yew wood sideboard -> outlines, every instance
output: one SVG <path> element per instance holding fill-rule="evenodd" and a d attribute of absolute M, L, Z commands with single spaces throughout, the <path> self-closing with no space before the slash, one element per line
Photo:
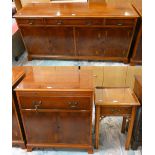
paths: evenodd
<path fill-rule="evenodd" d="M 136 23 L 139 16 L 130 3 L 117 0 L 115 2 L 110 0 L 97 2 L 92 2 L 91 0 L 87 3 L 48 3 L 32 4 L 28 4 L 18 11 L 18 13 L 13 17 L 15 17 L 22 35 L 26 48 L 28 52 L 28 60 L 37 59 L 72 59 L 95 60 L 120 61 L 127 63 L 135 29 Z"/>
<path fill-rule="evenodd" d="M 39 68 L 34 68 L 15 89 L 17 96 L 21 114 L 24 127 L 26 135 L 27 145 L 26 143 L 27 151 L 32 151 L 33 148 L 75 148 L 84 149 L 88 150 L 88 153 L 93 153 L 92 138 L 92 112 L 94 93 L 92 80 L 92 76 L 90 71 L 68 70 L 51 70 L 45 67 Z"/>
<path fill-rule="evenodd" d="M 12 90 L 12 145 L 14 146 L 18 146 L 22 148 L 25 148 L 25 140 L 24 136 L 23 127 L 21 119 L 18 105 L 16 95 L 14 91 L 15 90 Z M 12 89 L 14 89 L 17 85 L 21 82 L 25 75 L 24 70 L 22 68 L 14 67 L 12 70 Z"/>
<path fill-rule="evenodd" d="M 142 62 L 142 0 L 133 0 L 132 4 L 135 9 L 136 10 L 140 17 L 137 22 L 137 26 L 135 36 L 136 34 L 135 41 L 133 51 L 130 63 L 132 64 L 130 65 L 140 64 L 141 66 Z"/>

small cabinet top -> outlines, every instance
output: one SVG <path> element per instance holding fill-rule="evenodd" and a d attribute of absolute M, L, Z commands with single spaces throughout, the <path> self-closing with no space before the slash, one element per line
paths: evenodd
<path fill-rule="evenodd" d="M 95 17 L 100 17 L 98 18 L 107 17 L 118 17 L 131 18 L 137 17 L 139 16 L 130 3 L 123 0 L 117 0 L 113 1 L 109 0 L 95 1 L 91 0 L 86 3 L 30 3 L 25 6 L 20 10 L 18 12 L 14 17 L 18 18 L 29 17 L 33 18 L 44 17 L 54 17 L 59 18 L 61 17 L 68 18 Z"/>
<path fill-rule="evenodd" d="M 95 92 L 95 103 L 96 105 L 107 106 L 139 106 L 140 104 L 136 96 L 133 91 L 129 88 L 105 88 L 103 89 L 96 89 Z"/>
<path fill-rule="evenodd" d="M 71 70 L 54 70 L 49 68 L 51 67 L 41 67 L 37 68 L 33 68 L 31 72 L 30 71 L 18 86 L 17 86 L 15 90 L 18 91 L 93 91 L 93 85 L 92 72 L 90 71 Z"/>

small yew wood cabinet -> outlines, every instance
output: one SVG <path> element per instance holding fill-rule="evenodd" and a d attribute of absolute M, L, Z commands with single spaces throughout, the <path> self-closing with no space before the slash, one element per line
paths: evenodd
<path fill-rule="evenodd" d="M 12 73 L 12 145 L 14 146 L 18 146 L 24 148 L 25 148 L 25 141 L 24 136 L 23 127 L 21 119 L 18 105 L 16 95 L 13 89 L 20 83 L 23 78 L 24 78 L 25 74 L 24 70 L 22 68 L 14 67 L 13 66 Z"/>
<path fill-rule="evenodd" d="M 118 0 L 115 2 L 107 0 L 108 1 L 92 2 L 91 0 L 87 3 L 67 3 L 29 4 L 23 7 L 14 17 L 15 17 L 22 35 L 28 52 L 28 56 L 29 60 L 37 58 L 44 59 L 42 58 L 57 59 L 76 59 L 97 60 L 101 60 L 122 61 L 127 63 L 134 32 L 137 21 L 138 15 L 132 7 L 130 3 L 125 2 L 123 3 Z"/>
<path fill-rule="evenodd" d="M 95 147 L 98 148 L 99 146 L 99 124 L 101 119 L 107 116 L 123 116 L 122 131 L 123 132 L 124 132 L 126 124 L 125 119 L 123 118 L 128 117 L 130 121 L 130 123 L 129 124 L 127 137 L 125 145 L 125 149 L 128 150 L 130 145 L 132 134 L 134 122 L 136 114 L 136 110 L 137 108 L 140 104 L 133 91 L 129 88 L 107 88 L 101 89 L 103 88 L 99 88 L 95 90 Z"/>
<path fill-rule="evenodd" d="M 79 70 L 69 71 L 51 70 L 45 67 L 36 68 L 30 73 L 26 77 L 16 88 L 16 91 L 25 131 L 26 135 L 27 145 L 27 150 L 30 151 L 34 148 L 47 148 L 51 147 L 58 148 L 56 147 L 65 148 L 72 148 L 87 149 L 89 153 L 93 153 L 92 140 L 92 117 L 93 95 L 93 87 L 92 76 L 90 71 L 77 71 Z"/>

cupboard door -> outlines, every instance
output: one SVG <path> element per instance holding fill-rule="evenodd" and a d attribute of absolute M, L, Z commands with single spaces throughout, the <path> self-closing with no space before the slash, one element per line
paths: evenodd
<path fill-rule="evenodd" d="M 28 52 L 30 54 L 50 54 L 47 47 L 48 47 L 48 41 L 47 36 L 45 32 L 45 28 L 44 27 L 32 26 L 23 26 L 22 28 L 21 26 L 21 31 L 24 41 L 25 44 Z"/>
<path fill-rule="evenodd" d="M 21 135 L 20 128 L 19 127 L 19 123 L 17 119 L 17 113 L 15 107 L 14 102 L 13 100 L 12 107 L 12 139 L 13 141 L 17 141 L 22 140 Z"/>
<path fill-rule="evenodd" d="M 46 34 L 48 38 L 48 49 L 50 54 L 54 55 L 58 55 L 73 56 L 75 55 L 74 40 L 73 32 L 73 28 L 69 27 L 46 27 Z"/>
<path fill-rule="evenodd" d="M 58 135 L 57 131 L 58 129 L 56 115 L 57 117 L 57 113 L 55 112 L 44 112 L 46 111 L 39 112 L 41 111 L 36 112 L 35 110 L 22 110 L 23 119 L 24 123 L 25 132 L 26 132 L 27 143 L 30 144 L 38 144 L 47 143 L 45 144 L 56 143 L 58 140 Z"/>
<path fill-rule="evenodd" d="M 114 27 L 110 28 L 106 28 L 105 30 L 106 30 L 105 50 L 104 55 L 106 57 L 128 57 L 129 49 L 130 51 L 130 46 L 132 39 L 133 28 L 119 27 Z"/>
<path fill-rule="evenodd" d="M 90 129 L 90 113 L 84 112 L 86 113 L 80 112 L 54 112 L 51 110 L 38 110 L 37 112 L 33 110 L 22 110 L 23 117 L 25 130 L 26 131 L 27 143 L 30 144 L 49 144 L 58 143 L 87 144 L 91 141 L 89 141 Z"/>
<path fill-rule="evenodd" d="M 91 126 L 90 122 L 91 122 L 90 112 L 63 112 L 59 113 L 59 116 L 57 120 L 57 124 L 59 128 L 58 130 L 59 138 L 59 143 L 76 144 L 90 144 L 90 132 Z"/>
<path fill-rule="evenodd" d="M 76 40 L 77 52 L 79 56 L 102 56 L 104 54 L 105 44 L 105 30 L 102 28 L 97 28 L 93 27 L 95 28 L 87 27 L 84 27 L 80 28 L 76 28 Z"/>

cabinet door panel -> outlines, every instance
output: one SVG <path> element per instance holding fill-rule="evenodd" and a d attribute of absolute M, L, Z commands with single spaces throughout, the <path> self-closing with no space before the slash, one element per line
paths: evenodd
<path fill-rule="evenodd" d="M 30 26 L 26 27 L 22 27 L 21 30 L 24 41 L 29 54 L 49 54 L 48 47 L 47 49 L 48 45 L 48 41 L 47 36 L 45 32 L 45 28 L 43 27 Z"/>
<path fill-rule="evenodd" d="M 48 39 L 48 46 L 49 44 L 48 49 L 50 54 L 51 53 L 53 55 L 59 55 L 74 56 L 75 54 L 74 43 L 73 28 L 69 27 L 48 27 L 46 28 L 46 32 Z"/>
<path fill-rule="evenodd" d="M 61 143 L 65 143 L 80 144 L 89 144 L 90 142 L 90 113 L 88 112 L 64 112 L 59 114 L 58 123 L 59 128 L 60 126 L 58 133 L 59 131 L 59 139 Z"/>
<path fill-rule="evenodd" d="M 80 57 L 81 56 L 97 56 L 102 55 L 104 54 L 105 42 L 105 32 L 103 28 L 95 28 L 85 27 L 83 28 L 76 28 L 76 34 L 77 38 L 76 41 L 77 51 Z"/>
<path fill-rule="evenodd" d="M 76 112 L 60 112 L 46 111 L 42 111 L 38 110 L 38 112 L 32 111 L 33 110 L 25 111 L 27 110 L 22 110 L 23 117 L 24 121 L 24 125 L 28 144 L 39 144 L 43 143 L 47 144 L 58 143 L 62 143 L 83 144 L 88 144 L 89 140 L 90 130 L 90 113 Z"/>
<path fill-rule="evenodd" d="M 127 28 L 119 27 L 121 28 L 114 27 L 116 28 L 106 28 L 106 38 L 105 45 L 106 43 L 104 56 L 107 57 L 126 57 L 128 56 L 128 52 L 130 47 L 131 40 L 132 38 L 133 28 Z"/>

